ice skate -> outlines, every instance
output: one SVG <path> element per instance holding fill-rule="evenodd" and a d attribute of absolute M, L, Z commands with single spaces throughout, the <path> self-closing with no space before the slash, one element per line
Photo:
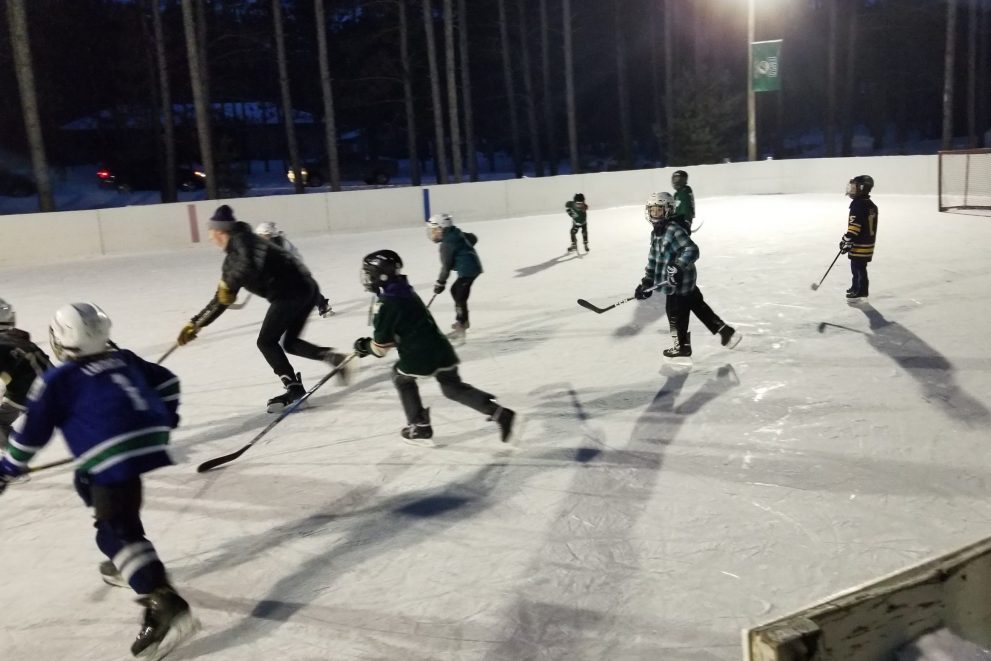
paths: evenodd
<path fill-rule="evenodd" d="M 585 242 L 584 245 L 584 249 L 586 253 L 590 251 L 588 242 Z"/>
<path fill-rule="evenodd" d="M 570 253 L 574 252 L 577 253 L 577 242 L 572 242 L 565 252 Z"/>
<path fill-rule="evenodd" d="M 268 413 L 279 413 L 292 404 L 303 397 L 306 392 L 301 383 L 301 376 L 299 372 L 294 377 L 287 375 L 279 376 L 285 388 L 285 392 L 268 400 L 267 409 Z"/>
<path fill-rule="evenodd" d="M 318 314 L 322 317 L 326 318 L 331 316 L 335 314 L 330 305 L 328 299 L 322 298 L 320 302 L 318 302 L 317 308 Z"/>
<path fill-rule="evenodd" d="M 496 410 L 489 419 L 499 424 L 501 441 L 508 444 L 514 443 L 520 438 L 522 429 L 522 419 L 511 409 L 500 406 L 498 405 Z"/>
<path fill-rule="evenodd" d="M 719 334 L 722 346 L 731 349 L 736 348 L 743 336 L 732 327 L 727 324 L 723 324 L 718 330 L 717 333 Z"/>
<path fill-rule="evenodd" d="M 350 384 L 353 378 L 356 367 L 356 362 L 352 360 L 341 368 L 337 375 L 337 379 L 340 385 L 346 386 Z M 337 367 L 341 365 L 347 355 L 329 349 L 324 355 L 323 360 L 333 367 Z"/>
<path fill-rule="evenodd" d="M 423 409 L 417 420 L 410 423 L 400 431 L 402 437 L 407 444 L 420 447 L 434 447 L 435 443 L 431 439 L 433 435 L 433 431 L 430 422 L 429 409 Z"/>
<path fill-rule="evenodd" d="M 171 586 L 165 586 L 138 600 L 145 608 L 143 625 L 131 647 L 131 653 L 137 659 L 155 661 L 161 659 L 194 634 L 200 627 L 199 622 L 193 617 L 188 604 Z"/>
<path fill-rule="evenodd" d="M 466 331 L 470 326 L 457 321 L 451 326 L 452 331 L 447 334 L 448 339 L 453 343 L 464 344 L 466 340 Z"/>
<path fill-rule="evenodd" d="M 662 351 L 663 356 L 668 359 L 668 366 L 680 368 L 691 368 L 693 363 L 692 358 L 692 349 L 690 341 L 691 333 L 685 333 L 683 339 L 678 335 L 674 335 L 674 347 Z"/>
<path fill-rule="evenodd" d="M 106 584 L 117 587 L 129 587 L 128 583 L 120 573 L 114 564 L 110 560 L 106 560 L 100 563 L 99 568 L 100 573 L 103 580 Z"/>

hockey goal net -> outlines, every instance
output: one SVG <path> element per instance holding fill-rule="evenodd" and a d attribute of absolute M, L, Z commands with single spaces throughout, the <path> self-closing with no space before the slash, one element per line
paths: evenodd
<path fill-rule="evenodd" d="M 991 149 L 943 151 L 939 152 L 939 211 L 945 211 L 955 209 L 974 209 L 991 210 Z"/>

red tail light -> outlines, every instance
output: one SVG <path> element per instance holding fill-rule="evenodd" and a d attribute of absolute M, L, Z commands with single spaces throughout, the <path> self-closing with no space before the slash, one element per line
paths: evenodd
<path fill-rule="evenodd" d="M 103 179 L 108 179 L 111 175 L 110 171 L 106 169 L 102 169 L 98 170 L 96 174 L 97 174 L 98 178 Z"/>

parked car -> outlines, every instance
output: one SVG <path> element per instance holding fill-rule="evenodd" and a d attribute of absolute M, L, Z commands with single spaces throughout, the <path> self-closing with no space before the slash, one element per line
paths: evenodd
<path fill-rule="evenodd" d="M 37 193 L 37 188 L 33 180 L 26 176 L 13 172 L 0 170 L 0 196 L 19 197 L 25 197 L 33 195 Z"/>
<path fill-rule="evenodd" d="M 340 179 L 344 181 L 362 181 L 370 185 L 386 185 L 398 172 L 398 162 L 392 159 L 382 158 L 367 158 L 356 154 L 343 153 L 339 155 Z M 307 160 L 302 163 L 301 167 L 304 186 L 311 187 L 321 186 L 330 181 L 330 174 L 329 161 L 326 156 L 318 160 Z M 287 173 L 287 177 L 290 183 L 295 183 L 294 173 L 290 167 Z"/>
<path fill-rule="evenodd" d="M 158 165 L 155 158 L 114 162 L 103 165 L 96 172 L 100 187 L 113 188 L 121 192 L 128 192 L 138 190 L 160 190 L 162 183 L 160 177 Z M 176 171 L 176 181 L 177 189 L 183 191 L 201 190 L 205 187 L 206 177 L 202 171 L 187 165 L 178 165 Z"/>

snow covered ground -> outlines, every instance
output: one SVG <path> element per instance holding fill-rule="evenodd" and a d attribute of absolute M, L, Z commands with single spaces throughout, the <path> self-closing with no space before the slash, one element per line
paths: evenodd
<path fill-rule="evenodd" d="M 727 351 L 694 320 L 695 370 L 685 375 L 662 375 L 660 351 L 670 344 L 660 295 L 597 315 L 574 304 L 581 297 L 602 305 L 630 296 L 645 263 L 648 230 L 641 207 L 600 210 L 590 198 L 591 254 L 565 257 L 569 220 L 563 215 L 463 224 L 477 235 L 486 272 L 473 288 L 470 340 L 460 351 L 463 377 L 528 415 L 527 433 L 516 449 L 501 447 L 494 423 L 442 397 L 435 383 L 422 384 L 439 448 L 406 447 L 397 433 L 405 420 L 388 376 L 392 359 L 365 358 L 351 387 L 329 384 L 239 460 L 208 475 L 194 473 L 199 461 L 238 449 L 270 419 L 263 406 L 280 388 L 253 344 L 266 305 L 258 299 L 226 315 L 166 361 L 183 379 L 182 425 L 173 438 L 178 465 L 147 476 L 145 518 L 149 535 L 205 629 L 173 658 L 243 661 L 342 659 L 452 660 L 601 659 L 739 660 L 741 629 L 991 533 L 991 473 L 986 460 L 991 401 L 989 221 L 981 217 L 938 214 L 933 196 L 887 196 L 879 189 L 880 227 L 869 305 L 847 307 L 848 265 L 843 257 L 818 292 L 810 290 L 834 257 L 849 203 L 841 194 L 700 199 L 700 286 L 715 311 L 747 335 L 735 351 Z M 4 493 L 2 657 L 38 660 L 125 658 L 141 610 L 128 591 L 102 585 L 90 517 L 72 490 L 70 470 L 52 469 Z M 115 340 L 154 360 L 213 293 L 222 256 L 214 247 L 2 271 L 3 291 L 27 329 L 44 339 L 49 316 L 63 302 L 94 300 L 112 316 Z M 437 250 L 420 227 L 404 230 L 296 240 L 339 315 L 310 322 L 308 338 L 345 349 L 366 333 L 369 298 L 357 282 L 361 256 L 377 248 L 392 247 L 404 257 L 411 280 L 426 298 L 437 271 Z M 454 319 L 446 291 L 431 307 L 443 328 Z M 324 373 L 317 363 L 297 361 L 307 384 Z M 38 462 L 66 456 L 55 441 Z"/>

